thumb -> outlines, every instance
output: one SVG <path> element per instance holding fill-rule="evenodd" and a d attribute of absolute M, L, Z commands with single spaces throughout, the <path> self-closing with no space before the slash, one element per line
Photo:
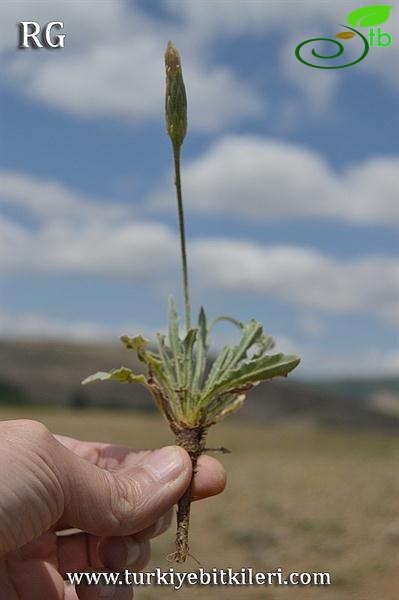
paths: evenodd
<path fill-rule="evenodd" d="M 95 535 L 104 536 L 116 536 L 132 534 L 149 526 L 172 507 L 184 493 L 190 483 L 192 472 L 191 462 L 187 453 L 178 446 L 169 446 L 149 453 L 136 465 L 116 471 L 108 471 L 93 465 L 66 449 L 60 450 L 64 453 L 63 468 L 60 474 L 60 483 L 63 490 L 65 501 L 62 520 L 73 526 Z"/>

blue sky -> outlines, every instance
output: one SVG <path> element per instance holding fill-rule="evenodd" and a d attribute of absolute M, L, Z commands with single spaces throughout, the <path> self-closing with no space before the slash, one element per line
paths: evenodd
<path fill-rule="evenodd" d="M 333 37 L 350 10 L 360 6 L 352 2 L 181 1 L 139 2 L 101 2 L 3 2 L 0 8 L 0 61 L 4 75 L 0 84 L 0 272 L 0 336 L 5 337 L 51 337 L 67 339 L 115 339 L 122 333 L 151 333 L 166 326 L 166 300 L 171 291 L 180 299 L 177 228 L 169 141 L 165 134 L 163 112 L 163 51 L 169 38 L 181 51 L 189 104 L 189 132 L 183 148 L 183 187 L 186 192 L 187 225 L 194 308 L 204 304 L 210 316 L 224 311 L 244 320 L 256 316 L 276 338 L 280 350 L 300 353 L 304 362 L 299 376 L 393 374 L 399 363 L 398 332 L 398 147 L 398 20 L 395 9 L 382 28 L 394 37 L 390 48 L 373 48 L 363 62 L 347 69 L 324 71 L 304 66 L 293 55 L 297 44 L 311 37 Z M 57 50 L 16 50 L 16 22 L 27 20 L 64 20 L 65 48 Z M 233 338 L 231 331 L 222 327 L 218 344 Z M 349 57 L 357 52 L 356 40 L 346 41 Z"/>

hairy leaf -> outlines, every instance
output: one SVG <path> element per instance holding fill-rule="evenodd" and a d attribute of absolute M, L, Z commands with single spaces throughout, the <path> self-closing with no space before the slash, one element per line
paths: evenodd
<path fill-rule="evenodd" d="M 115 369 L 108 372 L 104 372 L 100 371 L 88 377 L 82 381 L 83 385 L 99 381 L 105 381 L 110 380 L 117 381 L 121 383 L 137 383 L 146 384 L 148 379 L 143 375 L 134 375 L 130 369 L 122 366 L 118 369 Z"/>
<path fill-rule="evenodd" d="M 183 366 L 184 378 L 183 382 L 185 387 L 190 387 L 191 385 L 193 365 L 193 348 L 197 338 L 198 330 L 197 328 L 191 328 L 188 332 L 183 342 L 183 346 L 184 362 Z"/>
<path fill-rule="evenodd" d="M 167 372 L 169 378 L 172 385 L 176 385 L 175 374 L 173 369 L 173 365 L 169 355 L 169 350 L 166 346 L 165 340 L 165 336 L 157 332 L 157 336 L 158 344 L 159 354 L 166 372 Z"/>
<path fill-rule="evenodd" d="M 120 336 L 120 340 L 125 344 L 126 348 L 131 349 L 139 349 L 143 348 L 147 345 L 149 344 L 149 340 L 140 335 L 130 337 L 126 335 Z"/>
<path fill-rule="evenodd" d="M 240 361 L 246 358 L 248 350 L 255 344 L 262 343 L 263 337 L 263 331 L 262 324 L 255 320 L 251 320 L 246 324 L 242 326 L 242 336 L 238 345 L 231 347 L 227 347 L 227 353 L 223 356 L 224 360 L 219 363 L 221 364 L 215 364 L 215 369 L 212 369 L 205 386 L 205 390 L 208 391 L 216 384 L 221 381 L 223 381 L 225 373 L 238 365 Z"/>
<path fill-rule="evenodd" d="M 224 364 L 230 359 L 232 352 L 232 348 L 229 346 L 225 346 L 219 354 L 215 360 L 212 366 L 205 384 L 204 389 L 207 390 L 213 385 L 220 372 L 223 368 Z"/>
<path fill-rule="evenodd" d="M 263 329 L 262 324 L 256 320 L 252 320 L 243 326 L 243 332 L 241 340 L 237 346 L 233 350 L 233 355 L 231 361 L 227 364 L 225 368 L 230 368 L 235 365 L 239 363 L 239 361 L 246 357 L 247 352 L 250 347 L 262 339 Z"/>
<path fill-rule="evenodd" d="M 272 356 L 264 356 L 242 364 L 236 369 L 225 371 L 225 375 L 218 380 L 206 394 L 204 398 L 204 402 L 221 393 L 239 388 L 247 384 L 253 384 L 260 381 L 265 381 L 277 376 L 285 376 L 299 364 L 300 359 L 295 356 L 285 355 L 280 353 Z"/>
<path fill-rule="evenodd" d="M 169 325 L 169 343 L 173 356 L 174 365 L 176 376 L 177 383 L 181 385 L 183 384 L 181 364 L 182 350 L 181 345 L 181 341 L 179 335 L 179 324 L 180 318 L 177 313 L 175 305 L 174 298 L 170 296 L 169 305 L 169 317 L 168 321 Z"/>
<path fill-rule="evenodd" d="M 208 348 L 208 344 L 207 339 L 208 335 L 206 314 L 203 308 L 201 306 L 198 319 L 198 330 L 196 350 L 196 358 L 192 386 L 192 393 L 195 394 L 201 385 L 204 372 L 205 371 Z"/>

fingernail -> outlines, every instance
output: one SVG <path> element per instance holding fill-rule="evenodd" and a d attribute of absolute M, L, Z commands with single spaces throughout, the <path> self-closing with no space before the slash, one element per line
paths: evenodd
<path fill-rule="evenodd" d="M 156 478 L 161 483 L 166 483 L 175 480 L 181 473 L 184 467 L 184 455 L 182 450 L 175 446 L 168 446 L 161 449 L 153 451 L 148 457 L 145 462 L 143 460 L 143 466 L 147 468 Z"/>
<path fill-rule="evenodd" d="M 127 551 L 126 566 L 132 565 L 133 564 L 139 559 L 140 555 L 140 545 L 132 540 L 128 540 L 127 543 Z"/>

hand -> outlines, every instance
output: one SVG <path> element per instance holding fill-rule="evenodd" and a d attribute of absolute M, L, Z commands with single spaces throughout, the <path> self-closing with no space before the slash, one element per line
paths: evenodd
<path fill-rule="evenodd" d="M 83 442 L 61 436 L 54 436 L 39 422 L 24 420 L 0 422 L 0 598 L 10 600 L 92 600 L 99 598 L 112 598 L 116 600 L 130 600 L 133 590 L 124 586 L 84 586 L 76 590 L 62 580 L 65 572 L 96 570 L 140 570 L 147 564 L 150 555 L 149 540 L 165 531 L 171 523 L 172 509 L 189 485 L 192 473 L 191 462 L 187 453 L 176 445 L 152 451 L 133 451 L 128 448 L 99 443 Z M 220 493 L 225 487 L 225 472 L 219 462 L 209 456 L 201 456 L 193 484 L 193 497 L 198 499 Z M 55 532 L 67 528 L 78 528 L 83 532 L 70 536 L 56 536 Z"/>

